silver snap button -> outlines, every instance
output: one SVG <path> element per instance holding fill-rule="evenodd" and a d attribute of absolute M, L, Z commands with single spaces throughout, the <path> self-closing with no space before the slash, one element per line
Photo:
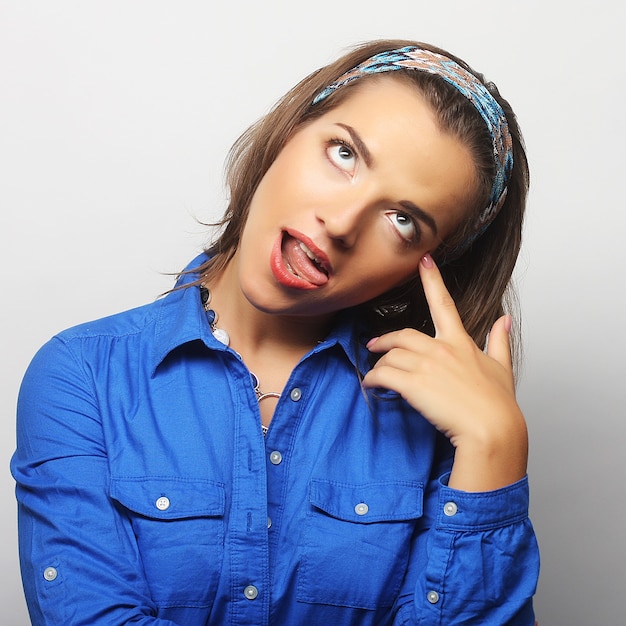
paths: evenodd
<path fill-rule="evenodd" d="M 155 504 L 157 508 L 161 511 L 163 511 L 167 510 L 170 506 L 170 501 L 167 497 L 163 496 L 157 499 Z"/>
<path fill-rule="evenodd" d="M 302 396 L 302 392 L 300 388 L 293 388 L 290 394 L 290 397 L 292 401 L 296 402 L 300 400 Z"/>
<path fill-rule="evenodd" d="M 272 524 L 272 521 L 270 517 L 268 515 L 267 522 L 267 527 L 268 529 L 271 528 Z"/>
<path fill-rule="evenodd" d="M 455 502 L 447 502 L 444 506 L 443 510 L 445 515 L 450 517 L 456 515 L 458 508 Z"/>
<path fill-rule="evenodd" d="M 439 594 L 435 591 L 433 590 L 428 592 L 427 597 L 428 602 L 432 604 L 436 604 L 439 600 Z"/>
<path fill-rule="evenodd" d="M 47 567 L 44 571 L 43 575 L 45 580 L 49 581 L 49 582 L 53 581 L 57 578 L 58 574 L 56 568 L 52 567 Z"/>
<path fill-rule="evenodd" d="M 258 590 L 255 586 L 251 585 L 248 585 L 244 590 L 244 594 L 246 598 L 250 600 L 254 600 L 258 595 Z"/>
<path fill-rule="evenodd" d="M 270 458 L 270 462 L 274 465 L 279 465 L 282 461 L 282 454 L 278 451 L 272 451 L 269 458 Z"/>
<path fill-rule="evenodd" d="M 368 505 L 365 503 L 360 503 L 356 505 L 354 509 L 356 514 L 360 516 L 366 515 L 368 513 L 369 509 Z"/>

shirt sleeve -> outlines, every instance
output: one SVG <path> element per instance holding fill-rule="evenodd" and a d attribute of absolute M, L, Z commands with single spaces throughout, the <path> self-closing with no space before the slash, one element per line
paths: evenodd
<path fill-rule="evenodd" d="M 532 603 L 539 572 L 539 552 L 534 532 L 528 516 L 529 491 L 527 478 L 507 487 L 490 492 L 470 493 L 448 488 L 446 473 L 433 490 L 432 504 L 434 508 L 432 524 L 415 537 L 409 568 L 395 621 L 396 626 L 445 626 L 456 624 L 483 626 L 534 626 L 535 620 Z"/>
<path fill-rule="evenodd" d="M 108 495 L 109 481 L 108 464 L 96 394 L 83 362 L 60 339 L 53 339 L 37 353 L 25 375 L 18 400 L 17 448 L 10 464 L 17 486 L 20 562 L 23 584 L 32 624 L 49 626 L 121 624 L 130 623 L 143 626 L 175 626 L 173 622 L 156 618 L 156 608 L 151 600 L 140 557 L 129 522 L 117 509 Z"/>

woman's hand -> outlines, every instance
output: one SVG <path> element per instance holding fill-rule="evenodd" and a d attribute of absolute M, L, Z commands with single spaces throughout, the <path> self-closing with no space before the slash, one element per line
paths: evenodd
<path fill-rule="evenodd" d="M 527 429 L 522 413 L 516 401 L 509 342 L 510 316 L 502 316 L 492 327 L 486 353 L 480 350 L 465 330 L 455 305 L 432 258 L 427 254 L 420 263 L 419 272 L 437 335 L 433 338 L 411 328 L 393 332 L 371 340 L 368 345 L 370 351 L 384 354 L 364 379 L 364 385 L 370 388 L 381 387 L 395 391 L 451 440 L 456 450 L 449 486 L 467 491 L 486 491 L 512 484 L 525 476 L 527 460 Z"/>

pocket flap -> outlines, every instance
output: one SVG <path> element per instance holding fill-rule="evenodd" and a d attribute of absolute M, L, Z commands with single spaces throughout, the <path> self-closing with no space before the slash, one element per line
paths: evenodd
<path fill-rule="evenodd" d="M 128 509 L 143 516 L 162 520 L 212 516 L 223 516 L 225 508 L 225 489 L 222 483 L 200 479 L 186 479 L 167 477 L 133 477 L 129 478 L 111 478 L 110 495 Z"/>
<path fill-rule="evenodd" d="M 423 508 L 423 483 L 416 481 L 384 481 L 359 484 L 351 484 L 322 479 L 311 479 L 309 497 L 312 505 L 332 516 L 341 520 L 360 523 L 409 520 L 421 517 Z"/>

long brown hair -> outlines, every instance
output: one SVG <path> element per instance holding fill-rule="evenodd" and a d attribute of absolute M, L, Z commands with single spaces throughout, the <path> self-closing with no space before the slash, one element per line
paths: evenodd
<path fill-rule="evenodd" d="M 211 260 L 193 271 L 209 279 L 221 272 L 237 250 L 246 221 L 252 198 L 261 180 L 287 141 L 299 128 L 338 106 L 360 82 L 373 79 L 366 77 L 339 89 L 315 106 L 310 105 L 316 95 L 345 72 L 377 53 L 407 46 L 418 46 L 444 55 L 454 60 L 473 74 L 484 84 L 504 110 L 513 142 L 514 166 L 509 180 L 507 197 L 498 215 L 486 231 L 460 256 L 451 259 L 450 254 L 468 235 L 468 229 L 488 201 L 494 174 L 493 149 L 486 125 L 472 104 L 452 86 L 438 76 L 414 70 L 399 70 L 391 73 L 394 79 L 410 80 L 429 102 L 443 131 L 451 133 L 470 149 L 477 170 L 478 192 L 468 200 L 467 217 L 433 254 L 440 263 L 445 282 L 454 300 L 467 331 L 479 346 L 483 347 L 492 324 L 505 310 L 516 315 L 511 277 L 519 253 L 525 204 L 529 181 L 528 165 L 520 130 L 510 105 L 500 95 L 496 87 L 462 60 L 439 48 L 418 42 L 402 40 L 377 40 L 357 46 L 334 62 L 310 74 L 280 99 L 270 112 L 241 135 L 230 151 L 226 166 L 226 179 L 229 192 L 229 204 L 222 220 L 218 223 L 219 235 L 209 248 Z M 373 334 L 408 325 L 433 334 L 433 325 L 418 275 L 404 285 L 358 307 L 359 314 L 372 326 Z"/>

